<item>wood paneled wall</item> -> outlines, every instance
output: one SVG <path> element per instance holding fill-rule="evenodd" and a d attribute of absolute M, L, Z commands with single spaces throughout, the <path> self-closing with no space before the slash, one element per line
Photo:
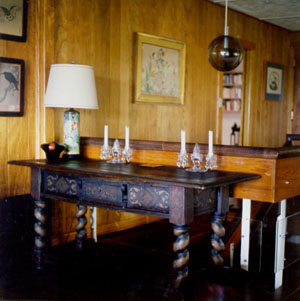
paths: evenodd
<path fill-rule="evenodd" d="M 180 129 L 186 129 L 188 142 L 207 143 L 207 130 L 217 130 L 217 105 L 219 74 L 209 64 L 206 57 L 207 47 L 214 38 L 223 33 L 224 19 L 224 7 L 203 0 L 30 0 L 28 12 L 28 37 L 25 43 L 0 40 L 0 56 L 25 59 L 25 117 L 0 117 L 0 196 L 16 195 L 29 192 L 29 174 L 26 168 L 7 166 L 7 160 L 34 158 L 40 157 L 39 144 L 53 140 L 62 141 L 62 128 L 63 110 L 43 109 L 43 97 L 49 70 L 51 63 L 75 63 L 92 65 L 95 69 L 97 91 L 100 108 L 95 111 L 81 109 L 81 136 L 103 137 L 103 125 L 109 124 L 109 137 L 124 138 L 124 126 L 129 124 L 131 138 L 146 140 L 180 141 Z M 247 92 L 249 96 L 249 135 L 248 144 L 255 146 L 278 146 L 284 143 L 286 133 L 291 127 L 288 117 L 292 105 L 293 83 L 293 67 L 291 46 L 291 35 L 294 40 L 296 36 L 283 29 L 229 10 L 228 19 L 231 35 L 254 45 L 255 49 L 248 52 L 249 58 Z M 184 106 L 141 104 L 134 104 L 132 89 L 134 53 L 133 55 L 133 32 L 142 32 L 186 42 L 186 68 L 185 101 Z M 276 62 L 285 65 L 284 88 L 284 100 L 280 102 L 263 100 L 263 60 Z M 101 213 L 102 226 L 123 223 L 119 228 L 129 226 L 132 220 L 138 221 L 138 218 Z M 57 222 L 65 215 L 70 216 L 70 210 L 61 209 L 55 206 Z M 69 226 L 56 235 L 69 232 Z"/>
<path fill-rule="evenodd" d="M 204 0 L 91 0 L 83 2 L 78 0 L 56 0 L 54 5 L 53 40 L 54 55 L 52 63 L 69 63 L 73 61 L 79 64 L 92 65 L 95 69 L 98 98 L 100 109 L 95 111 L 81 109 L 81 136 L 94 137 L 103 137 L 103 126 L 109 124 L 109 137 L 124 138 L 124 125 L 130 125 L 130 135 L 132 139 L 168 141 L 180 141 L 180 129 L 186 129 L 188 142 L 206 143 L 208 129 L 217 130 L 217 103 L 220 74 L 209 65 L 206 54 L 209 43 L 216 37 L 223 33 L 224 19 L 224 7 L 216 5 Z M 289 129 L 288 114 L 292 106 L 292 88 L 293 82 L 289 32 L 285 30 L 229 10 L 228 18 L 230 29 L 230 33 L 252 47 L 247 53 L 247 80 L 248 109 L 246 119 L 248 124 L 246 144 L 258 146 L 279 146 L 284 143 L 285 135 Z M 185 101 L 184 106 L 148 104 L 134 104 L 132 90 L 134 55 L 134 32 L 142 32 L 185 42 L 186 46 L 186 68 Z M 284 101 L 263 101 L 263 65 L 265 60 L 279 63 L 285 65 Z M 98 210 L 98 225 L 99 233 L 118 230 L 140 223 L 149 222 L 142 216 Z M 56 140 L 62 142 L 63 110 L 56 109 L 54 119 Z M 56 237 L 63 237 L 70 231 L 61 227 L 57 228 Z M 55 212 L 59 223 L 60 217 L 58 203 Z M 66 215 L 70 216 L 71 209 Z"/>
<path fill-rule="evenodd" d="M 296 32 L 298 33 L 293 33 L 291 36 L 291 42 L 293 47 L 295 59 L 294 62 L 294 119 L 292 127 L 292 133 L 295 134 L 299 134 L 300 132 L 300 32 Z"/>
<path fill-rule="evenodd" d="M 132 138 L 137 139 L 169 141 L 180 141 L 180 129 L 185 128 L 188 142 L 207 142 L 207 130 L 217 130 L 217 122 L 218 72 L 209 65 L 206 54 L 209 43 L 223 32 L 224 20 L 224 7 L 202 0 L 88 0 L 83 6 L 82 1 L 66 0 L 55 0 L 54 39 L 54 63 L 69 63 L 73 61 L 80 64 L 88 64 L 95 67 L 98 95 L 100 107 L 97 111 L 81 111 L 81 136 L 103 137 L 103 125 L 108 124 L 110 137 L 124 137 L 124 126 L 129 124 Z M 290 45 L 289 32 L 280 28 L 230 10 L 228 17 L 231 35 L 255 45 L 255 50 L 249 52 L 248 57 L 252 60 L 248 72 L 249 85 L 247 87 L 250 99 L 249 108 L 249 144 L 257 146 L 278 146 L 283 144 L 287 130 L 290 126 L 287 117 L 292 105 L 292 64 L 290 60 Z M 142 32 L 182 41 L 186 43 L 186 68 L 185 101 L 184 106 L 148 104 L 134 104 L 132 91 L 133 69 L 133 32 Z M 265 60 L 279 63 L 285 65 L 284 101 L 263 101 L 263 64 Z M 62 128 L 63 110 L 55 110 L 55 138 L 62 141 Z"/>
<path fill-rule="evenodd" d="M 36 59 L 38 55 L 36 46 L 37 40 L 35 6 L 29 3 L 28 10 L 28 30 L 26 42 L 17 42 L 4 40 L 0 39 L 0 56 L 3 57 L 22 59 L 25 61 L 25 76 L 24 117 L 0 117 L 0 197 L 5 197 L 11 195 L 25 194 L 30 192 L 29 187 L 30 175 L 28 169 L 21 168 L 7 165 L 7 161 L 17 159 L 35 158 L 35 147 L 36 135 L 35 131 L 36 125 L 35 123 L 36 119 L 37 107 L 36 105 L 37 95 L 36 91 L 37 87 L 37 63 Z"/>
<path fill-rule="evenodd" d="M 53 26 L 54 2 L 46 0 L 29 0 L 28 5 L 27 28 L 27 38 L 26 42 L 17 42 L 0 39 L 0 56 L 4 57 L 22 59 L 25 61 L 25 84 L 24 107 L 24 116 L 20 117 L 0 117 L 0 197 L 4 197 L 25 194 L 30 192 L 30 177 L 29 170 L 11 165 L 7 165 L 7 161 L 11 160 L 37 158 L 41 157 L 40 144 L 46 141 L 54 140 L 54 113 L 52 109 L 47 109 L 47 113 L 43 106 L 43 99 L 45 88 L 46 76 L 49 69 L 49 61 L 52 62 L 54 50 L 53 43 Z"/>

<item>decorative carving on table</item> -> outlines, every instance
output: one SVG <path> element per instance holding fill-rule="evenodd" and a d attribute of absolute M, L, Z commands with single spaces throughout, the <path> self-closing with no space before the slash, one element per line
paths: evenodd
<path fill-rule="evenodd" d="M 160 212 L 165 213 L 169 213 L 169 188 L 161 186 L 143 185 L 132 185 L 128 184 L 128 203 L 127 207 L 130 208 L 144 209 L 147 210 Z"/>
<path fill-rule="evenodd" d="M 179 226 L 184 226 L 189 225 L 192 223 L 194 215 L 193 200 L 193 190 L 178 186 L 170 186 L 170 192 L 169 219 L 172 224 Z"/>
<path fill-rule="evenodd" d="M 77 196 L 79 191 L 78 183 L 77 183 L 76 179 L 70 177 L 58 175 L 50 174 L 45 173 L 45 183 L 46 187 L 45 190 L 48 194 L 49 193 L 72 196 Z"/>
<path fill-rule="evenodd" d="M 123 196 L 123 188 L 122 184 L 115 184 L 103 181 L 93 180 L 88 180 L 84 179 L 82 183 L 82 196 L 84 199 L 91 200 L 100 200 L 104 202 L 112 203 L 116 205 L 122 205 L 124 197 Z"/>
<path fill-rule="evenodd" d="M 215 208 L 216 204 L 216 190 L 214 189 L 208 189 L 206 190 L 194 190 L 194 214 L 202 213 L 213 210 Z"/>
<path fill-rule="evenodd" d="M 170 221 L 175 224 L 182 224 L 183 218 L 184 220 L 183 214 L 183 210 L 184 204 L 183 199 L 184 201 L 184 189 L 180 187 L 175 187 L 172 187 L 170 194 Z"/>

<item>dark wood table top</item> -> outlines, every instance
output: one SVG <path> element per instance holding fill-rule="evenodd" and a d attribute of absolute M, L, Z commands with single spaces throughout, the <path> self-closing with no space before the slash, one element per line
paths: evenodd
<path fill-rule="evenodd" d="M 115 181 L 119 180 L 159 184 L 164 185 L 169 185 L 182 186 L 188 188 L 203 189 L 225 186 L 245 181 L 259 178 L 260 176 L 255 174 L 251 174 L 234 172 L 219 171 L 215 170 L 202 173 L 196 172 L 189 172 L 181 168 L 169 166 L 152 166 L 145 164 L 130 163 L 128 164 L 110 164 L 103 161 L 87 159 L 81 160 L 61 160 L 56 163 L 49 164 L 46 160 L 21 160 L 7 162 L 10 164 L 24 166 L 52 171 L 55 172 L 60 172 L 97 177 L 101 177 Z"/>

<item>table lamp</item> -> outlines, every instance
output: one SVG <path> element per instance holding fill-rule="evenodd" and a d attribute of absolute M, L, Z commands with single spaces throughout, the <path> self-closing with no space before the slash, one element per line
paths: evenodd
<path fill-rule="evenodd" d="M 63 136 L 64 144 L 67 150 L 66 158 L 73 159 L 80 158 L 80 113 L 73 108 L 86 109 L 98 109 L 98 104 L 96 90 L 94 71 L 93 67 L 85 65 L 69 64 L 53 64 L 51 67 L 45 96 L 44 105 L 46 107 L 61 108 L 68 108 L 68 110 L 64 112 L 64 132 Z"/>

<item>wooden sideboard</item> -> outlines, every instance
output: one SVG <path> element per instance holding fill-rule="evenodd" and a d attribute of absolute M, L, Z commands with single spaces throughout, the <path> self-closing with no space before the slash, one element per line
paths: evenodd
<path fill-rule="evenodd" d="M 300 195 L 300 147 L 290 145 L 277 148 L 250 147 L 232 146 L 214 145 L 214 152 L 217 156 L 218 170 L 250 173 L 259 175 L 260 178 L 253 180 L 234 184 L 232 195 L 233 198 L 242 199 L 243 209 L 242 213 L 241 234 L 241 249 L 240 264 L 242 269 L 248 270 L 249 264 L 250 231 L 251 209 L 252 201 L 272 203 L 279 203 L 279 213 L 277 219 L 275 251 L 274 271 L 275 275 L 275 289 L 282 285 L 283 277 L 285 245 L 286 221 L 286 207 L 287 199 Z M 180 143 L 166 142 L 130 140 L 130 144 L 133 151 L 133 162 L 136 162 L 161 165 L 176 165 L 177 159 L 177 154 L 180 150 Z M 100 155 L 100 150 L 104 140 L 100 138 L 86 138 L 81 138 L 81 150 L 84 157 L 98 159 Z M 205 155 L 208 151 L 208 144 L 199 144 L 200 150 Z M 189 142 L 186 146 L 188 153 L 192 153 L 194 144 Z M 121 147 L 124 145 L 124 140 L 119 139 Z M 112 145 L 114 140 L 110 139 L 109 144 Z"/>
<path fill-rule="evenodd" d="M 300 179 L 300 147 L 294 146 L 289 146 L 278 148 L 264 148 L 214 145 L 214 153 L 217 157 L 218 171 L 224 171 L 234 173 L 244 173 L 260 176 L 247 181 L 238 181 L 230 183 L 230 196 L 234 198 L 238 198 L 243 200 L 243 207 L 241 229 L 241 268 L 248 270 L 249 260 L 250 224 L 251 214 L 251 202 L 255 201 L 280 204 L 280 212 L 277 219 L 281 226 L 276 228 L 275 261 L 274 267 L 275 277 L 275 288 L 281 286 L 282 282 L 282 275 L 284 267 L 285 236 L 286 226 L 284 222 L 286 215 L 286 205 L 287 199 L 300 195 L 300 185 L 298 184 Z M 177 155 L 180 150 L 180 143 L 130 140 L 130 146 L 133 150 L 133 156 L 132 163 L 141 164 L 162 169 L 168 166 L 172 167 L 176 166 L 177 160 Z M 100 151 L 104 140 L 100 138 L 81 138 L 81 153 L 84 159 L 88 160 L 92 159 L 100 161 Z M 49 166 L 43 167 L 38 161 L 29 163 L 16 161 L 9 163 L 20 165 L 30 166 L 34 170 L 52 170 L 53 166 Z M 207 154 L 208 146 L 203 144 L 199 144 L 200 150 L 203 154 Z M 188 143 L 186 146 L 188 153 L 192 153 L 194 144 Z M 56 168 L 64 173 L 68 173 L 67 167 L 66 171 L 64 166 Z M 33 174 L 31 182 L 39 184 Z M 118 139 L 122 148 L 124 145 L 124 140 Z M 86 205 L 93 206 L 93 202 L 86 202 Z M 77 174 L 76 168 L 69 172 Z M 110 139 L 108 144 L 112 145 L 114 140 Z M 43 186 L 39 186 L 39 192 L 43 191 Z M 39 202 L 35 203 L 37 207 L 42 206 Z M 95 171 L 86 171 L 92 175 Z M 139 212 L 134 210 L 126 210 L 133 212 Z M 228 187 L 229 182 L 225 185 Z M 51 198 L 55 199 L 55 195 Z M 129 225 L 134 226 L 134 223 Z"/>
<path fill-rule="evenodd" d="M 277 148 L 269 148 L 230 146 L 214 145 L 214 152 L 217 156 L 218 170 L 240 172 L 252 173 L 260 175 L 260 178 L 249 182 L 239 183 L 234 186 L 233 197 L 242 199 L 245 198 L 257 201 L 274 203 L 279 202 L 283 199 L 289 198 L 300 195 L 300 185 L 298 185 L 300 178 L 300 147 L 296 146 L 292 146 Z M 175 166 L 177 161 L 177 154 L 180 150 L 180 143 L 149 141 L 130 140 L 130 145 L 133 150 L 133 162 Z M 100 159 L 100 152 L 103 139 L 99 138 L 90 138 L 82 137 L 81 144 L 82 153 L 85 158 Z M 199 144 L 201 153 L 206 154 L 208 150 L 207 144 Z M 192 153 L 194 145 L 193 143 L 186 143 L 187 152 Z M 119 139 L 121 147 L 124 145 L 124 140 Z M 114 140 L 110 139 L 108 144 L 112 145 Z"/>

